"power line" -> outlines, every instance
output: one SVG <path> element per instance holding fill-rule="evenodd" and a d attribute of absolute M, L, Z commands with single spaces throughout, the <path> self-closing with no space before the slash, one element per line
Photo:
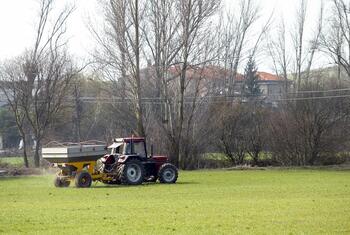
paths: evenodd
<path fill-rule="evenodd" d="M 327 93 L 338 92 L 350 91 L 350 88 L 346 88 L 342 89 L 336 89 L 321 91 L 301 91 L 297 93 L 288 93 L 286 98 L 276 98 L 276 96 L 281 97 L 283 95 L 260 95 L 256 96 L 252 95 L 248 95 L 243 96 L 239 95 L 226 96 L 222 95 L 211 95 L 200 97 L 191 97 L 189 96 L 185 97 L 184 103 L 188 104 L 191 103 L 191 105 L 194 101 L 201 102 L 216 103 L 220 103 L 231 102 L 237 100 L 241 100 L 245 98 L 253 98 L 257 100 L 261 99 L 261 101 L 274 102 L 296 101 L 311 100 L 321 100 L 341 98 L 346 98 L 350 97 L 350 94 L 338 95 L 317 96 L 301 97 L 288 97 L 288 95 L 313 94 Z M 120 104 L 128 104 L 132 103 L 137 100 L 133 98 L 121 97 L 102 98 L 92 97 L 80 97 L 79 100 L 85 103 L 97 103 Z M 178 101 L 174 98 L 150 97 L 143 97 L 141 99 L 143 103 L 160 104 L 164 104 L 164 102 L 177 103 Z M 70 102 L 71 102 L 77 99 L 73 97 L 69 97 L 64 100 Z M 0 103 L 7 103 L 6 99 L 0 99 Z M 214 100 L 219 99 L 221 100 Z"/>
<path fill-rule="evenodd" d="M 328 90 L 312 91 L 302 91 L 294 92 L 293 93 L 291 92 L 287 94 L 294 95 L 298 94 L 311 93 L 326 93 L 337 92 L 346 91 L 350 91 L 350 88 L 346 88 L 342 89 L 334 89 Z"/>
<path fill-rule="evenodd" d="M 264 99 L 269 103 L 276 102 L 297 101 L 320 100 L 332 99 L 343 98 L 350 98 L 350 94 L 348 95 L 344 95 L 322 96 L 305 97 L 283 98 L 273 98 L 259 96 L 255 98 L 258 100 L 260 99 L 258 98 L 265 98 L 260 101 L 264 101 Z M 122 100 L 120 99 L 100 99 L 96 98 L 96 99 L 91 98 L 88 100 L 82 100 L 82 102 L 89 103 L 98 103 L 119 104 L 128 104 L 133 103 L 133 99 Z M 225 96 L 219 97 L 215 96 L 215 98 L 222 98 L 222 100 L 208 100 L 213 97 L 197 98 L 196 101 L 200 103 L 200 102 L 213 103 L 224 103 L 231 102 L 237 100 L 242 100 L 242 97 L 223 97 Z M 169 100 L 163 99 L 162 100 L 158 99 L 146 98 L 148 99 L 142 99 L 142 103 L 159 104 L 164 104 L 165 102 L 176 103 L 181 102 L 179 101 L 175 101 L 172 99 Z M 187 104 L 191 104 L 196 100 L 186 101 L 185 99 L 184 103 Z M 246 97 L 243 97 L 243 101 Z M 229 98 L 230 99 L 225 99 L 225 98 Z"/>

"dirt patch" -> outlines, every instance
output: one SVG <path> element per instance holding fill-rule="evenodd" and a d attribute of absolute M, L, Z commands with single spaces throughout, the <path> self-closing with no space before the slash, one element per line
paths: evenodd
<path fill-rule="evenodd" d="M 34 168 L 16 167 L 10 165 L 6 163 L 0 163 L 0 177 L 3 176 L 12 176 L 31 175 L 39 175 L 43 174 L 42 169 Z"/>
<path fill-rule="evenodd" d="M 255 170 L 265 170 L 268 168 L 264 167 L 254 167 L 245 165 L 243 166 L 238 166 L 227 168 L 225 168 L 225 170 L 234 171 L 240 171 Z"/>
<path fill-rule="evenodd" d="M 225 168 L 225 170 L 233 171 L 237 171 L 256 170 L 295 170 L 299 169 L 314 170 L 327 170 L 346 171 L 350 171 L 350 163 L 347 163 L 339 165 L 317 166 L 305 166 L 297 167 L 299 166 L 285 167 L 272 167 L 274 166 L 266 167 L 253 167 L 248 165 L 231 167 L 232 168 Z"/>

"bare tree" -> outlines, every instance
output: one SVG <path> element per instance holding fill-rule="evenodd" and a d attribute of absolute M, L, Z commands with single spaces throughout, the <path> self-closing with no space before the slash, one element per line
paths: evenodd
<path fill-rule="evenodd" d="M 300 0 L 300 5 L 298 9 L 297 9 L 295 30 L 292 34 L 293 41 L 295 53 L 295 70 L 294 74 L 296 82 L 296 90 L 300 89 L 301 84 L 303 68 L 302 68 L 304 57 L 304 49 L 305 25 L 307 10 L 307 1 L 309 0 Z"/>
<path fill-rule="evenodd" d="M 39 153 L 42 141 L 50 124 L 54 121 L 55 117 L 62 107 L 63 102 L 67 89 L 72 78 L 76 73 L 73 68 L 72 64 L 66 52 L 66 40 L 64 40 L 64 35 L 66 31 L 66 23 L 75 8 L 67 6 L 58 14 L 57 18 L 53 20 L 53 25 L 50 29 L 49 23 L 51 19 L 54 0 L 41 0 L 40 4 L 39 19 L 34 47 L 26 54 L 22 63 L 22 68 L 27 86 L 23 92 L 27 99 L 23 106 L 27 118 L 33 132 L 36 143 L 35 147 L 34 162 L 37 168 L 40 164 L 40 157 Z"/>
<path fill-rule="evenodd" d="M 316 52 L 320 50 L 322 33 L 323 28 L 324 10 L 324 4 L 323 0 L 321 2 L 321 3 L 319 15 L 318 22 L 315 34 L 313 37 L 313 38 L 310 43 L 309 50 L 308 55 L 309 53 L 309 59 L 308 57 L 307 65 L 305 71 L 306 83 L 309 83 L 309 81 L 312 65 L 314 61 L 314 57 Z"/>
<path fill-rule="evenodd" d="M 331 12 L 332 14 L 329 19 L 329 23 L 327 33 L 322 34 L 322 43 L 325 50 L 331 57 L 335 63 L 338 67 L 338 71 L 337 75 L 339 84 L 341 87 L 341 69 L 343 69 L 350 78 L 350 16 L 349 12 L 350 8 L 350 4 L 343 0 L 332 0 L 332 8 Z"/>
<path fill-rule="evenodd" d="M 142 29 L 143 35 L 145 42 L 142 46 L 142 50 L 149 66 L 142 71 L 142 89 L 149 97 L 153 97 L 153 116 L 157 121 L 157 125 L 162 128 L 163 134 L 167 137 L 169 144 L 168 148 L 173 161 L 179 164 L 182 144 L 181 143 L 184 135 L 183 129 L 190 119 L 190 127 L 193 123 L 192 115 L 193 109 L 185 105 L 185 98 L 187 89 L 189 85 L 189 72 L 201 67 L 209 58 L 207 47 L 209 41 L 205 35 L 209 26 L 204 24 L 213 15 L 221 2 L 213 1 L 194 0 L 196 1 L 153 1 L 148 3 L 145 9 L 144 22 Z M 154 86 L 153 92 L 146 92 L 150 84 Z M 147 104 L 147 113 L 150 113 L 149 105 Z M 194 90 L 199 86 L 193 85 Z M 149 122 L 146 127 L 150 127 Z"/>
<path fill-rule="evenodd" d="M 219 59 L 224 61 L 225 69 L 229 68 L 231 72 L 228 81 L 228 94 L 233 95 L 234 82 L 237 75 L 239 66 L 243 56 L 244 51 L 250 31 L 254 25 L 260 17 L 260 9 L 254 0 L 240 0 L 238 5 L 239 5 L 238 12 L 235 8 L 235 12 L 227 13 L 226 18 L 226 23 L 222 23 L 221 33 L 221 44 L 219 53 L 223 55 L 223 58 Z M 255 43 L 255 48 L 258 44 L 258 41 L 260 41 L 260 37 L 259 35 L 256 45 Z M 238 13 L 236 16 L 236 11 Z"/>
<path fill-rule="evenodd" d="M 243 164 L 245 156 L 247 152 L 247 143 L 246 138 L 247 122 L 249 115 L 248 109 L 244 105 L 237 103 L 233 105 L 230 103 L 224 103 L 221 105 L 215 105 L 211 111 L 213 113 L 221 113 L 220 117 L 214 123 L 217 134 L 219 140 L 218 142 L 219 148 L 225 155 L 232 165 L 239 165 Z"/>
<path fill-rule="evenodd" d="M 73 120 L 73 137 L 75 142 L 80 142 L 81 140 L 82 135 L 81 134 L 81 126 L 82 118 L 83 106 L 81 94 L 81 89 L 82 83 L 79 78 L 76 78 L 74 83 L 70 83 L 73 85 L 73 99 L 74 103 Z"/>
<path fill-rule="evenodd" d="M 293 46 L 294 56 L 289 56 L 287 36 L 287 31 L 285 24 L 285 20 L 282 16 L 281 22 L 277 28 L 276 37 L 271 37 L 267 44 L 267 50 L 272 59 L 274 69 L 277 75 L 284 78 L 285 82 L 285 94 L 287 94 L 289 85 L 288 78 L 288 74 L 291 73 L 295 82 L 295 89 L 296 91 L 304 85 L 303 83 L 308 83 L 311 76 L 311 71 L 314 61 L 315 54 L 321 50 L 320 46 L 321 44 L 323 26 L 324 20 L 324 6 L 322 0 L 317 25 L 310 40 L 306 39 L 306 27 L 308 18 L 307 16 L 308 10 L 307 6 L 308 4 L 308 0 L 300 0 L 296 13 L 294 27 L 291 31 L 291 35 Z"/>
<path fill-rule="evenodd" d="M 256 100 L 256 101 L 250 103 L 248 118 L 249 122 L 247 126 L 247 131 L 245 132 L 246 150 L 251 157 L 255 166 L 259 164 L 260 156 L 263 151 L 266 150 L 266 126 L 265 124 L 268 119 L 268 112 L 262 107 L 260 102 Z"/>
<path fill-rule="evenodd" d="M 322 164 L 324 157 L 333 157 L 337 152 L 342 151 L 348 140 L 348 130 L 343 128 L 349 120 L 349 98 L 328 97 L 327 94 L 321 91 L 327 89 L 326 85 L 323 87 L 316 83 L 310 83 L 309 86 L 302 88 L 306 90 L 318 90 L 321 92 L 310 94 L 304 93 L 302 98 L 300 92 L 297 99 L 292 99 L 271 115 L 270 128 L 271 134 L 270 138 L 271 142 L 269 144 L 272 152 L 281 164 L 290 165 L 307 165 Z"/>
<path fill-rule="evenodd" d="M 1 66 L 0 77 L 0 90 L 2 91 L 6 98 L 10 108 L 14 115 L 18 131 L 20 135 L 23 142 L 23 155 L 24 163 L 25 167 L 29 167 L 27 149 L 28 125 L 25 111 L 23 107 L 27 102 L 28 97 L 26 96 L 24 91 L 27 89 L 27 83 L 23 81 L 25 81 L 25 76 L 22 71 L 21 64 L 24 58 L 18 58 L 8 62 Z"/>
<path fill-rule="evenodd" d="M 130 97 L 133 101 L 134 113 L 136 120 L 136 127 L 135 134 L 141 136 L 145 136 L 144 117 L 143 113 L 142 100 L 141 74 L 143 39 L 142 31 L 143 23 L 143 16 L 145 9 L 146 2 L 142 0 L 110 0 L 102 3 L 105 9 L 105 18 L 107 23 L 103 37 L 97 30 L 92 28 L 92 31 L 100 46 L 101 50 L 96 55 L 97 60 L 108 73 L 112 72 L 113 80 L 121 84 L 120 93 L 121 97 Z"/>
<path fill-rule="evenodd" d="M 66 45 L 66 41 L 62 39 L 66 31 L 65 25 L 69 17 L 73 11 L 75 7 L 65 7 L 54 20 L 52 19 L 54 0 L 40 0 L 39 20 L 36 31 L 36 36 L 33 48 L 24 53 L 24 55 L 16 60 L 17 64 L 13 64 L 7 70 L 7 81 L 3 84 L 8 84 L 8 87 L 5 86 L 4 90 L 9 90 L 8 99 L 16 116 L 18 127 L 25 143 L 26 142 L 24 124 L 27 123 L 33 134 L 36 143 L 34 157 L 34 163 L 37 168 L 40 164 L 40 157 L 39 153 L 42 141 L 50 124 L 51 124 L 62 107 L 63 99 L 67 89 L 70 80 L 74 74 L 71 63 L 65 51 Z M 53 20 L 53 25 L 49 29 L 49 22 Z"/>
<path fill-rule="evenodd" d="M 267 45 L 267 50 L 272 60 L 273 64 L 274 70 L 277 76 L 283 78 L 285 82 L 284 87 L 284 94 L 288 93 L 289 86 L 288 77 L 288 72 L 290 62 L 290 58 L 287 51 L 286 44 L 286 29 L 284 21 L 284 19 L 282 18 L 277 30 L 277 34 L 276 32 L 277 37 L 274 41 L 273 39 L 268 40 Z"/>
<path fill-rule="evenodd" d="M 209 18 L 215 14 L 222 1 L 217 0 L 215 1 L 203 0 L 188 0 L 184 1 L 176 1 L 176 12 L 180 18 L 180 25 L 178 32 L 181 45 L 176 61 L 179 66 L 178 87 L 175 102 L 176 100 L 176 114 L 173 119 L 174 121 L 173 129 L 171 137 L 171 144 L 172 146 L 171 151 L 177 166 L 179 166 L 182 160 L 181 146 L 185 119 L 185 93 L 188 76 L 188 69 L 191 68 L 191 62 L 197 61 L 194 58 L 198 57 L 198 39 L 203 37 L 204 34 L 205 24 Z"/>

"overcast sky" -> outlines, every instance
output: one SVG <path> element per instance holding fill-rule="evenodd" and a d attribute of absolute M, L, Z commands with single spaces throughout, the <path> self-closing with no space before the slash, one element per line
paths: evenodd
<path fill-rule="evenodd" d="M 39 4 L 37 0 L 0 0 L 0 60 L 12 57 L 20 54 L 24 50 L 32 45 L 35 36 L 34 31 L 37 18 L 37 12 Z M 65 2 L 71 3 L 75 3 L 76 10 L 69 22 L 68 29 L 68 33 L 70 40 L 69 46 L 70 52 L 78 57 L 86 57 L 93 46 L 93 40 L 90 33 L 86 28 L 89 16 L 93 18 L 97 15 L 96 10 L 98 7 L 97 0 L 58 0 L 58 7 L 63 6 Z M 262 8 L 266 18 L 274 11 L 274 15 L 277 20 L 282 14 L 288 23 L 290 19 L 292 19 L 295 12 L 297 1 L 277 0 L 256 0 Z M 309 24 L 315 23 L 317 18 L 318 13 L 321 0 L 309 0 L 308 7 Z M 225 9 L 234 9 L 237 2 L 236 0 L 225 0 Z"/>

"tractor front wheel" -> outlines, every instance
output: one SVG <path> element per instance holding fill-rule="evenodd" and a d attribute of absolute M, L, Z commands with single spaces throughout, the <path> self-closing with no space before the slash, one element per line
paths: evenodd
<path fill-rule="evenodd" d="M 178 170 L 174 165 L 169 163 L 166 163 L 162 165 L 159 170 L 158 175 L 160 183 L 171 184 L 175 183 L 177 181 L 178 175 Z"/>
<path fill-rule="evenodd" d="M 86 188 L 90 187 L 92 183 L 92 179 L 91 175 L 87 172 L 79 172 L 75 177 L 75 183 L 76 187 L 81 188 Z"/>
<path fill-rule="evenodd" d="M 123 164 L 118 167 L 118 172 L 120 181 L 122 184 L 131 185 L 137 185 L 142 184 L 144 179 L 145 171 L 143 164 L 138 160 L 131 160 Z"/>

